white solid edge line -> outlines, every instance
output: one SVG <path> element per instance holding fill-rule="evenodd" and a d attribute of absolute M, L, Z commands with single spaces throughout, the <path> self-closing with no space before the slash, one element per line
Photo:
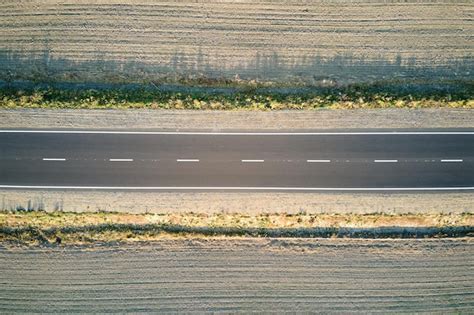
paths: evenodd
<path fill-rule="evenodd" d="M 332 161 L 330 160 L 307 160 L 308 163 L 329 163 Z"/>
<path fill-rule="evenodd" d="M 242 163 L 262 163 L 265 161 L 263 160 L 241 160 Z"/>
<path fill-rule="evenodd" d="M 280 190 L 295 191 L 426 191 L 459 190 L 474 190 L 474 187 L 408 187 L 386 188 L 334 188 L 312 187 L 158 187 L 124 187 L 102 186 L 40 186 L 18 185 L 0 185 L 0 188 L 17 189 L 58 189 L 91 190 L 263 190 L 276 191 Z"/>
<path fill-rule="evenodd" d="M 44 158 L 41 160 L 46 161 L 66 161 L 66 159 L 64 158 Z"/>
<path fill-rule="evenodd" d="M 197 159 L 178 159 L 175 161 L 180 162 L 198 162 L 201 160 Z"/>
<path fill-rule="evenodd" d="M 463 159 L 442 159 L 441 162 L 463 162 Z"/>
<path fill-rule="evenodd" d="M 374 160 L 375 163 L 396 163 L 399 161 L 397 160 Z"/>
<path fill-rule="evenodd" d="M 109 159 L 110 162 L 132 162 L 135 160 L 131 159 Z"/>
<path fill-rule="evenodd" d="M 117 134 L 140 135 L 209 135 L 252 136 L 256 135 L 261 136 L 293 136 L 316 135 L 329 135 L 327 136 L 336 135 L 474 135 L 474 131 L 460 132 L 453 131 L 439 132 L 434 131 L 432 132 L 411 132 L 409 131 L 405 132 L 401 131 L 385 132 L 187 132 L 137 131 L 116 131 L 94 130 L 0 130 L 0 133 L 35 133 L 58 134 Z"/>

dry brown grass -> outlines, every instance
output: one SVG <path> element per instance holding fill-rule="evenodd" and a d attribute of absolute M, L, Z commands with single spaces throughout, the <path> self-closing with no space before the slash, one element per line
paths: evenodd
<path fill-rule="evenodd" d="M 174 214 L 130 214 L 103 212 L 83 213 L 30 211 L 32 212 L 0 212 L 0 242 L 34 245 L 43 244 L 75 244 L 150 241 L 154 241 L 166 238 L 209 237 L 239 237 L 243 236 L 258 237 L 370 237 L 421 237 L 470 236 L 474 225 L 474 215 L 469 213 L 459 214 L 336 214 L 263 214 L 254 216 L 241 214 L 198 214 L 194 213 Z"/>
<path fill-rule="evenodd" d="M 22 212 L 6 212 L 0 212 L 0 226 L 15 227 L 59 228 L 107 224 L 129 224 L 142 225 L 146 224 L 169 225 L 177 225 L 190 227 L 263 228 L 303 228 L 326 227 L 363 228 L 373 228 L 394 226 L 403 227 L 454 226 L 463 226 L 474 225 L 474 215 L 469 213 L 459 214 L 335 214 L 287 214 L 283 213 L 250 215 L 235 213 L 226 214 L 222 213 L 212 214 L 190 213 L 148 214 L 134 214 L 107 212 L 92 212 L 88 213 L 32 211 Z"/>
<path fill-rule="evenodd" d="M 0 227 L 23 227 L 56 228 L 109 224 L 126 224 L 143 225 L 148 224 L 165 225 L 175 225 L 191 227 L 258 228 L 303 228 L 326 227 L 361 228 L 374 228 L 394 226 L 403 227 L 457 226 L 467 226 L 474 225 L 474 215 L 469 213 L 457 214 L 340 214 L 289 214 L 281 213 L 252 215 L 232 213 L 201 214 L 203 213 L 134 214 L 107 212 L 91 212 L 87 213 L 30 211 L 24 212 L 6 212 L 0 212 Z"/>

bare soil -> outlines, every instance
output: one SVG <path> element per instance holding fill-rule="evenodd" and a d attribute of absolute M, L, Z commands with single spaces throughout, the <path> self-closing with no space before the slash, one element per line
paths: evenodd
<path fill-rule="evenodd" d="M 471 239 L 407 240 L 244 239 L 211 239 L 162 240 L 156 243 L 128 246 L 63 247 L 55 248 L 0 248 L 0 272 L 2 276 L 0 290 L 0 312 L 5 313 L 152 313 L 163 312 L 174 313 L 206 312 L 221 313 L 252 312 L 300 313 L 317 312 L 356 313 L 469 313 L 474 307 L 473 283 L 474 283 L 473 263 L 474 247 Z"/>
<path fill-rule="evenodd" d="M 323 0 L 305 1 L 289 0 L 269 1 L 172 0 L 164 2 L 148 0 L 59 1 L 53 0 L 4 0 L 0 5 L 0 80 L 25 79 L 40 81 L 107 82 L 184 82 L 197 80 L 204 84 L 220 81 L 226 82 L 259 81 L 290 85 L 301 84 L 334 85 L 356 82 L 370 82 L 396 79 L 437 81 L 442 80 L 472 80 L 473 60 L 473 44 L 471 39 L 474 29 L 471 20 L 473 4 L 466 0 L 402 1 L 341 0 L 336 2 Z"/>

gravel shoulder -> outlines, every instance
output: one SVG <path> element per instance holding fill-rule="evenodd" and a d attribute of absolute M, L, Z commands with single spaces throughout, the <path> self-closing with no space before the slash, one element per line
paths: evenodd
<path fill-rule="evenodd" d="M 474 284 L 473 261 L 474 247 L 471 239 L 409 240 L 333 240 L 313 239 L 309 240 L 271 239 L 189 239 L 185 240 L 171 240 L 137 246 L 116 246 L 37 248 L 0 248 L 0 270 L 2 277 L 0 311 L 7 314 L 22 313 L 78 312 L 95 313 L 117 312 L 126 313 L 187 312 L 309 312 L 316 310 L 321 312 L 446 313 L 466 313 L 474 308 L 473 282 Z"/>
<path fill-rule="evenodd" d="M 65 191 L 29 190 L 0 190 L 0 204 L 3 210 L 27 209 L 32 210 L 86 212 L 84 211 L 114 211 L 128 213 L 185 213 L 189 212 L 210 214 L 215 213 L 238 213 L 249 214 L 272 213 L 354 213 L 359 214 L 380 212 L 381 213 L 455 213 L 472 212 L 474 208 L 474 193 L 391 193 L 387 194 L 367 193 L 217 193 L 204 193 L 122 192 Z"/>
<path fill-rule="evenodd" d="M 187 129 L 228 130 L 236 129 L 243 130 L 260 129 L 269 130 L 300 129 L 311 129 L 388 128 L 394 129 L 407 128 L 474 128 L 474 110 L 468 109 L 382 109 L 366 110 L 362 109 L 352 110 L 321 110 L 260 112 L 250 111 L 204 111 L 182 110 L 104 110 L 58 109 L 53 110 L 41 109 L 0 109 L 0 128 L 49 128 L 140 129 L 158 129 L 181 130 Z"/>

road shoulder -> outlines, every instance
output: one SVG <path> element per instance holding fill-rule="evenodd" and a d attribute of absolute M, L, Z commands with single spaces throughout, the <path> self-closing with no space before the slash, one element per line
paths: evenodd
<path fill-rule="evenodd" d="M 211 111 L 189 110 L 157 110 L 135 109 L 128 110 L 46 109 L 0 109 L 0 128 L 26 128 L 59 129 L 73 128 L 88 129 L 128 129 L 197 130 L 282 130 L 341 129 L 378 129 L 429 128 L 474 128 L 474 110 L 468 109 L 383 109 L 331 110 L 327 109 L 319 110 L 250 111 Z"/>

